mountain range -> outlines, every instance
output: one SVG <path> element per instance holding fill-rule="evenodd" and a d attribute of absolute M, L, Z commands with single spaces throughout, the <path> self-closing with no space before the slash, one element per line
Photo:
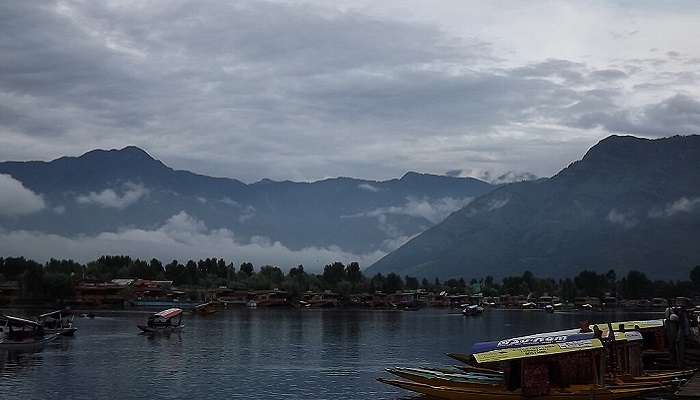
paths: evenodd
<path fill-rule="evenodd" d="M 131 146 L 116 150 L 94 150 L 77 157 L 63 157 L 52 161 L 0 162 L 0 174 L 8 175 L 41 197 L 45 206 L 37 212 L 8 216 L 0 212 L 0 231 L 29 231 L 73 237 L 93 237 L 106 232 L 158 230 L 174 216 L 185 215 L 188 221 L 195 221 L 209 232 L 219 232 L 223 229 L 235 236 L 235 242 L 243 244 L 254 242 L 278 243 L 292 251 L 311 247 L 335 249 L 350 254 L 385 254 L 402 242 L 440 221 L 475 198 L 492 190 L 495 186 L 477 179 L 434 175 L 409 172 L 399 179 L 376 181 L 341 177 L 313 182 L 274 181 L 266 179 L 250 184 L 227 178 L 216 178 L 170 168 L 140 148 Z M 274 260 L 272 256 L 268 261 L 281 263 L 294 260 Z M 320 264 L 334 260 L 319 260 Z"/>
<path fill-rule="evenodd" d="M 619 273 L 635 269 L 657 278 L 670 279 L 687 278 L 690 268 L 700 264 L 700 136 L 680 136 L 651 140 L 627 136 L 610 136 L 592 147 L 581 160 L 573 163 L 552 177 L 502 186 L 481 196 L 381 259 L 368 269 L 368 273 L 398 272 L 403 275 L 453 277 L 482 277 L 486 275 L 501 277 L 527 270 L 544 277 L 569 277 L 586 268 L 602 272 L 613 268 Z"/>

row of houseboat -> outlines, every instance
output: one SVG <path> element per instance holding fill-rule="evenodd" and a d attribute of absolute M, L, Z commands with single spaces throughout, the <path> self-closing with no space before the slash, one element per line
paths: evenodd
<path fill-rule="evenodd" d="M 598 399 L 602 400 L 634 397 L 659 392 L 674 391 L 695 373 L 695 369 L 652 370 L 654 365 L 644 354 L 660 354 L 673 345 L 665 340 L 665 320 L 651 320 L 647 321 L 631 321 L 591 325 L 583 328 L 477 343 L 472 346 L 471 354 L 448 354 L 464 364 L 458 367 L 445 368 L 401 367 L 388 368 L 386 371 L 402 379 L 378 378 L 380 382 L 436 398 L 453 400 L 480 399 L 514 400 L 528 398 L 551 399 Z"/>
<path fill-rule="evenodd" d="M 284 306 L 315 307 L 335 307 L 392 308 L 415 309 L 421 307 L 459 307 L 465 304 L 476 305 L 487 308 L 532 309 L 615 309 L 644 310 L 663 309 L 671 305 L 686 306 L 691 303 L 700 304 L 700 299 L 676 298 L 671 300 L 662 298 L 623 300 L 611 295 L 600 297 L 578 297 L 571 299 L 561 299 L 556 296 L 543 295 L 538 297 L 517 295 L 486 296 L 481 293 L 469 294 L 451 294 L 446 291 L 434 292 L 423 290 L 404 290 L 392 293 L 375 292 L 344 295 L 330 291 L 308 292 L 295 296 L 283 290 L 244 290 L 228 288 L 185 290 L 175 287 L 172 281 L 133 279 L 115 279 L 107 282 L 90 280 L 83 280 L 76 284 L 74 297 L 66 300 L 65 304 L 76 308 L 103 307 L 107 308 L 136 307 L 167 307 L 190 308 L 204 301 L 218 302 L 226 307 L 241 305 L 265 307 Z M 18 282 L 2 282 L 0 286 L 0 305 L 15 305 L 22 304 Z"/>

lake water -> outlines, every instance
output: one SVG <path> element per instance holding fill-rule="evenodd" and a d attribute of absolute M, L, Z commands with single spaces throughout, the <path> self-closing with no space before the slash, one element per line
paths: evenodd
<path fill-rule="evenodd" d="M 473 342 L 576 327 L 581 319 L 596 322 L 638 318 L 653 319 L 659 314 L 563 313 L 548 314 L 540 311 L 489 311 L 478 317 L 466 317 L 443 310 L 427 309 L 416 311 L 238 309 L 222 311 L 208 317 L 188 316 L 184 319 L 186 326 L 182 334 L 151 338 L 139 334 L 135 324 L 144 322 L 148 314 L 144 312 L 98 312 L 96 319 L 76 319 L 77 332 L 74 338 L 62 338 L 36 353 L 11 354 L 0 350 L 0 399 L 337 399 L 392 399 L 413 398 L 410 393 L 378 383 L 374 378 L 389 375 L 382 370 L 391 366 L 448 366 L 458 363 L 445 356 L 446 352 L 468 352 Z"/>

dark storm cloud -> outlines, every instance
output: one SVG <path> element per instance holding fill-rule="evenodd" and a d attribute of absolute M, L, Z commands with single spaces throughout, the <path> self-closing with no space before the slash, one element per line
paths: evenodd
<path fill-rule="evenodd" d="M 527 161 L 537 167 L 556 143 L 567 148 L 564 164 L 582 153 L 580 129 L 623 127 L 654 135 L 697 127 L 691 110 L 696 99 L 686 96 L 655 105 L 623 106 L 624 83 L 649 66 L 647 60 L 629 61 L 624 68 L 595 66 L 559 58 L 505 67 L 488 43 L 475 39 L 458 38 L 431 25 L 327 9 L 309 5 L 243 1 L 234 3 L 177 1 L 127 4 L 68 2 L 5 2 L 0 7 L 0 159 L 45 158 L 78 153 L 94 147 L 122 147 L 128 143 L 143 146 L 169 163 L 207 173 L 256 180 L 262 177 L 308 179 L 331 175 L 347 175 L 382 179 L 412 169 L 440 172 L 456 164 L 487 164 L 508 171 Z M 584 141 L 586 146 L 603 133 L 596 133 Z M 681 57 L 669 54 L 662 62 Z"/>

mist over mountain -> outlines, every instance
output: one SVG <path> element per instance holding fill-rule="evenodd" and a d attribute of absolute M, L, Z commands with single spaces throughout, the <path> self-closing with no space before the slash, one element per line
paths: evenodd
<path fill-rule="evenodd" d="M 132 146 L 117 150 L 93 150 L 79 157 L 64 157 L 48 162 L 0 162 L 0 188 L 8 187 L 0 198 L 6 202 L 0 214 L 0 234 L 3 240 L 0 250 L 5 255 L 90 257 L 93 253 L 108 252 L 124 253 L 135 252 L 140 256 L 193 257 L 187 251 L 214 252 L 211 256 L 226 255 L 277 264 L 312 262 L 321 265 L 335 258 L 358 258 L 366 262 L 373 261 L 493 188 L 491 184 L 472 178 L 451 177 L 409 172 L 399 179 L 375 181 L 342 177 L 312 182 L 273 181 L 267 179 L 251 184 L 228 178 L 216 178 L 170 168 L 141 149 Z"/>
<path fill-rule="evenodd" d="M 610 136 L 591 148 L 581 160 L 573 163 L 551 178 L 505 185 L 480 197 L 369 267 L 369 273 L 394 271 L 403 274 L 432 277 L 481 277 L 488 275 L 499 277 L 529 270 L 540 276 L 564 277 L 573 275 L 584 268 L 602 271 L 616 269 L 618 273 L 633 269 L 640 270 L 656 278 L 668 279 L 685 278 L 692 266 L 700 264 L 700 136 L 677 136 L 654 140 L 625 136 Z"/>

